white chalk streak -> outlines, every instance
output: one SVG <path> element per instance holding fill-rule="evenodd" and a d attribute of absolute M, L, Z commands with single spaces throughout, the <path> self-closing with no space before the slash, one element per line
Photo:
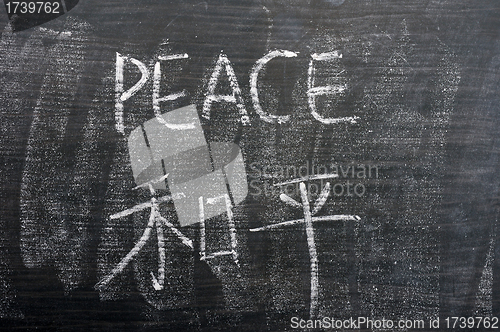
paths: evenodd
<path fill-rule="evenodd" d="M 162 61 L 166 61 L 182 59 L 188 59 L 189 57 L 187 53 L 183 53 L 185 54 L 179 54 L 163 56 L 158 56 L 158 59 Z"/>
<path fill-rule="evenodd" d="M 319 212 L 326 202 L 327 199 L 330 193 L 330 184 L 331 183 L 327 182 L 320 195 L 320 196 L 315 203 L 315 205 L 312 212 L 311 213 L 312 215 L 316 215 Z"/>
<path fill-rule="evenodd" d="M 243 99 L 241 96 L 241 90 L 238 83 L 236 75 L 232 66 L 228 58 L 226 56 L 224 60 L 226 72 L 229 79 L 229 82 L 232 89 L 234 99 L 240 115 L 242 124 L 245 125 L 250 125 L 250 120 L 246 108 L 245 108 Z"/>
<path fill-rule="evenodd" d="M 130 57 L 130 61 L 136 65 L 139 69 L 141 72 L 141 79 L 132 87 L 121 95 L 120 99 L 121 101 L 125 101 L 127 100 L 140 90 L 142 87 L 147 81 L 149 77 L 149 72 L 144 64 L 138 60 Z"/>
<path fill-rule="evenodd" d="M 281 200 L 287 204 L 288 204 L 295 207 L 302 207 L 302 205 L 287 195 L 285 194 L 281 194 L 280 197 Z"/>
<path fill-rule="evenodd" d="M 164 236 L 162 224 L 157 222 L 156 223 L 156 227 L 158 246 L 158 281 L 152 272 L 153 287 L 158 291 L 164 289 L 165 271 L 166 261 Z M 156 210 L 155 213 L 159 213 Z"/>
<path fill-rule="evenodd" d="M 150 273 L 152 280 L 153 288 L 157 291 L 163 290 L 164 286 L 160 284 L 153 273 L 154 272 L 150 272 Z"/>
<path fill-rule="evenodd" d="M 210 119 L 210 110 L 211 104 L 213 100 L 216 87 L 219 76 L 222 69 L 222 64 L 223 60 L 222 55 L 220 55 L 215 67 L 213 71 L 210 79 L 208 85 L 207 91 L 207 95 L 204 101 L 202 116 L 207 119 Z"/>
<path fill-rule="evenodd" d="M 280 183 L 274 184 L 274 186 L 280 186 L 308 181 L 315 180 L 327 179 L 338 178 L 338 174 L 317 174 L 319 175 L 314 175 L 301 178 L 299 178 L 284 182 Z"/>
<path fill-rule="evenodd" d="M 207 204 L 213 205 L 217 203 L 219 201 L 223 199 L 225 199 L 225 195 L 220 195 L 220 196 L 208 198 L 207 200 Z"/>
<path fill-rule="evenodd" d="M 191 248 L 192 249 L 194 249 L 193 243 L 192 240 L 191 240 L 179 231 L 174 225 L 167 221 L 164 217 L 160 216 L 158 216 L 159 219 L 181 240 L 183 244 Z"/>
<path fill-rule="evenodd" d="M 160 98 L 161 97 L 156 97 L 154 104 L 154 109 L 158 111 L 160 111 L 158 103 L 161 102 L 168 101 L 172 101 L 185 96 L 187 95 L 187 92 L 185 91 L 181 91 L 183 92 L 180 92 L 168 95 Z"/>
<path fill-rule="evenodd" d="M 329 94 L 336 94 L 344 92 L 346 88 L 346 85 L 342 84 L 338 84 L 334 86 L 322 86 L 310 88 L 306 93 L 310 96 L 314 96 Z"/>
<path fill-rule="evenodd" d="M 123 92 L 123 83 L 124 79 L 123 75 L 124 59 L 119 53 L 116 53 L 116 68 L 115 91 L 115 116 L 116 128 L 118 132 L 124 134 L 123 106 L 121 99 L 121 95 Z"/>
<path fill-rule="evenodd" d="M 127 209 L 118 213 L 114 214 L 109 217 L 111 220 L 116 219 L 122 218 L 123 217 L 143 210 L 152 207 L 152 203 L 150 202 L 146 202 L 148 203 L 142 203 L 135 206 L 129 209 Z"/>
<path fill-rule="evenodd" d="M 360 117 L 356 116 L 349 117 L 329 118 L 327 119 L 323 117 L 316 112 L 312 112 L 312 115 L 319 121 L 325 124 L 329 124 L 346 123 L 356 124 Z"/>
<path fill-rule="evenodd" d="M 256 62 L 252 70 L 250 77 L 250 92 L 254 107 L 255 110 L 261 119 L 269 123 L 284 123 L 289 121 L 289 115 L 283 116 L 271 115 L 264 112 L 261 106 L 258 93 L 258 76 L 260 72 L 268 62 L 274 58 L 279 57 L 297 57 L 297 53 L 289 51 L 283 50 L 276 50 L 270 52 Z"/>
<path fill-rule="evenodd" d="M 209 101 L 211 105 L 212 102 L 221 102 L 236 103 L 236 99 L 234 96 L 230 95 L 208 95 L 205 100 L 205 102 Z"/>
<path fill-rule="evenodd" d="M 300 189 L 306 227 L 306 234 L 310 258 L 311 279 L 310 302 L 310 317 L 313 318 L 316 316 L 316 310 L 318 303 L 319 292 L 318 291 L 319 284 L 318 275 L 318 259 L 314 237 L 314 231 L 311 213 L 308 200 L 308 195 L 305 184 L 302 182 L 300 185 Z"/>
<path fill-rule="evenodd" d="M 200 260 L 204 261 L 215 258 L 216 257 L 231 255 L 234 257 L 234 251 L 220 251 L 222 252 L 217 252 L 207 256 L 202 257 Z"/>
<path fill-rule="evenodd" d="M 321 53 L 319 54 L 315 53 L 311 55 L 312 59 L 313 59 L 316 61 L 325 61 L 343 58 L 341 53 L 340 55 L 338 51 L 334 51 L 332 52 Z"/>
<path fill-rule="evenodd" d="M 205 240 L 206 236 L 205 223 L 205 216 L 204 211 L 203 196 L 199 196 L 199 209 L 200 229 L 200 260 L 204 260 L 205 258 L 205 245 L 206 247 Z"/>
<path fill-rule="evenodd" d="M 108 218 L 112 219 L 110 220 L 122 218 L 123 217 L 143 210 L 152 207 L 152 203 L 150 202 L 145 202 L 147 203 L 142 203 L 135 206 L 131 208 L 112 215 Z M 164 202 L 168 202 L 173 200 L 171 195 L 167 195 L 159 198 L 155 201 L 159 204 Z M 186 196 L 182 193 L 177 193 L 173 195 L 173 198 L 181 198 Z"/>
<path fill-rule="evenodd" d="M 229 195 L 227 193 L 225 196 L 226 208 L 228 216 L 228 223 L 231 241 L 231 245 L 232 249 L 233 257 L 234 262 L 239 266 L 239 264 L 237 252 L 237 245 L 236 232 L 233 214 L 232 210 L 232 206 Z"/>
<path fill-rule="evenodd" d="M 293 220 L 284 222 L 278 222 L 274 221 L 275 223 L 265 226 L 257 228 L 250 229 L 251 232 L 257 232 L 262 231 L 282 228 L 283 227 L 295 225 L 304 223 L 306 221 L 303 219 L 297 219 Z M 328 215 L 330 216 L 312 217 L 312 222 L 331 221 L 358 221 L 362 219 L 356 215 Z"/>
<path fill-rule="evenodd" d="M 266 12 L 268 23 L 268 29 L 266 45 L 266 50 L 269 50 L 270 40 L 271 42 L 273 23 L 273 19 L 271 13 L 271 11 L 265 6 L 263 6 L 264 11 Z"/>

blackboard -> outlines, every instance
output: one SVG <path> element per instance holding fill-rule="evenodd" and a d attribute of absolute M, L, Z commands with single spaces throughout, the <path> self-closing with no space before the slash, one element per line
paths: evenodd
<path fill-rule="evenodd" d="M 90 331 L 272 331 L 317 330 L 404 331 L 459 330 L 484 331 L 498 327 L 500 288 L 500 246 L 498 242 L 500 86 L 500 4 L 496 1 L 435 0 L 395 1 L 326 0 L 112 1 L 65 1 L 56 2 L 64 11 L 46 16 L 13 15 L 7 1 L 0 11 L 2 33 L 0 39 L 0 326 L 6 330 Z"/>

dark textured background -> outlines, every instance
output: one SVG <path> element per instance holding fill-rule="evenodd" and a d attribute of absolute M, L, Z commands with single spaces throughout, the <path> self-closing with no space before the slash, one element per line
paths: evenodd
<path fill-rule="evenodd" d="M 305 1 L 177 1 L 82 1 L 66 15 L 36 27 L 13 33 L 5 12 L 1 12 L 3 30 L 0 42 L 0 211 L 0 326 L 7 328 L 81 331 L 281 331 L 289 329 L 291 316 L 310 317 L 309 259 L 304 225 L 266 233 L 250 233 L 250 228 L 301 217 L 301 211 L 283 204 L 277 194 L 251 195 L 235 209 L 240 259 L 240 268 L 227 257 L 205 263 L 172 239 L 167 246 L 169 287 L 159 293 L 152 290 L 148 273 L 156 268 L 156 244 L 151 239 L 138 256 L 109 286 L 97 292 L 93 286 L 132 248 L 147 224 L 147 212 L 114 221 L 108 216 L 148 199 L 147 192 L 129 190 L 135 186 L 125 139 L 114 128 L 114 81 L 116 52 L 135 58 L 152 67 L 158 54 L 189 53 L 190 60 L 164 69 L 173 76 L 165 83 L 165 92 L 186 89 L 190 95 L 174 103 L 162 105 L 162 113 L 195 102 L 201 115 L 206 86 L 221 50 L 232 63 L 252 125 L 241 128 L 234 105 L 215 105 L 210 120 L 202 119 L 207 141 L 236 141 L 242 149 L 248 178 L 261 188 L 273 182 L 255 170 L 312 164 L 380 165 L 380 177 L 365 180 L 366 194 L 362 197 L 335 197 L 328 200 L 321 214 L 357 214 L 361 221 L 315 223 L 315 237 L 318 250 L 320 293 L 316 316 L 426 319 L 451 316 L 499 316 L 498 191 L 500 40 L 500 5 L 498 1 L 422 0 L 404 2 L 387 0 Z M 318 97 L 317 107 L 325 117 L 358 115 L 358 124 L 323 125 L 311 116 L 307 102 L 307 72 L 311 54 L 337 50 L 344 56 L 336 63 L 317 64 L 317 86 L 339 79 L 349 87 L 341 97 Z M 249 74 L 256 60 L 275 48 L 299 52 L 298 58 L 274 59 L 260 77 L 259 92 L 263 109 L 274 115 L 290 115 L 290 121 L 280 125 L 263 122 L 254 110 L 249 93 Z M 125 134 L 154 116 L 151 107 L 151 83 L 125 103 Z M 218 237 L 223 238 L 224 216 L 211 220 Z M 198 226 L 183 228 L 197 245 Z M 164 214 L 176 219 L 173 208 L 165 207 Z M 138 79 L 129 66 L 130 83 Z"/>

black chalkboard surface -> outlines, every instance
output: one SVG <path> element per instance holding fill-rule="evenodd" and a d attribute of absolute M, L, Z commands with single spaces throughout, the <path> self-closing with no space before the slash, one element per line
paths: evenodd
<path fill-rule="evenodd" d="M 399 1 L 322 0 L 114 1 L 60 1 L 62 12 L 30 16 L 11 12 L 14 1 L 4 1 L 0 42 L 0 326 L 6 330 L 89 331 L 274 331 L 351 330 L 368 331 L 493 330 L 500 326 L 500 246 L 498 242 L 500 85 L 500 4 L 496 1 L 433 0 Z"/>

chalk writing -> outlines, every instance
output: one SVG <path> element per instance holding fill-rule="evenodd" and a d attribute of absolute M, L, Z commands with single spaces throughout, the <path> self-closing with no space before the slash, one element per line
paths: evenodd
<path fill-rule="evenodd" d="M 179 238 L 183 244 L 193 249 L 193 242 L 185 236 L 172 224 L 159 214 L 158 207 L 158 203 L 168 202 L 172 200 L 172 196 L 165 196 L 158 199 L 154 198 L 155 190 L 152 185 L 163 181 L 168 177 L 168 174 L 157 179 L 148 182 L 134 188 L 135 189 L 144 187 L 148 187 L 152 196 L 150 202 L 137 205 L 132 208 L 110 216 L 110 219 L 116 219 L 150 208 L 151 210 L 148 223 L 141 237 L 136 244 L 130 251 L 116 266 L 111 272 L 97 283 L 95 287 L 98 289 L 105 286 L 117 275 L 123 271 L 130 262 L 140 251 L 150 238 L 153 227 L 156 227 L 159 257 L 158 268 L 158 279 L 151 273 L 152 277 L 153 287 L 157 290 L 162 290 L 164 286 L 165 272 L 165 260 L 164 237 L 163 224 Z"/>
<path fill-rule="evenodd" d="M 260 104 L 257 84 L 259 72 L 261 71 L 268 62 L 277 57 L 285 57 L 289 58 L 293 57 L 297 57 L 298 54 L 294 52 L 283 50 L 276 50 L 269 53 L 257 61 L 254 66 L 252 72 L 250 76 L 250 91 L 255 111 L 260 117 L 260 118 L 266 122 L 273 123 L 286 123 L 289 119 L 289 115 L 283 116 L 270 115 L 264 112 Z"/>
<path fill-rule="evenodd" d="M 209 121 L 212 103 L 217 102 L 234 103 L 238 111 L 241 123 L 246 126 L 250 124 L 250 120 L 234 70 L 227 56 L 221 53 L 212 72 L 203 105 L 202 116 Z M 115 119 L 117 131 L 124 134 L 124 120 L 123 116 L 124 108 L 123 102 L 135 95 L 148 81 L 150 74 L 145 64 L 136 59 L 116 53 Z M 308 101 L 312 116 L 318 121 L 324 124 L 355 123 L 359 120 L 359 116 L 352 116 L 333 118 L 326 118 L 319 114 L 316 105 L 316 97 L 323 95 L 340 95 L 347 89 L 347 85 L 341 83 L 323 86 L 315 86 L 315 75 L 316 69 L 313 62 L 341 60 L 343 56 L 336 51 L 318 54 L 312 53 L 308 71 L 307 88 Z M 264 122 L 281 124 L 289 121 L 291 115 L 273 115 L 264 111 L 259 99 L 258 83 L 259 75 L 270 61 L 278 57 L 293 58 L 298 56 L 297 52 L 285 50 L 274 50 L 256 61 L 250 74 L 250 95 L 255 112 Z M 161 74 L 161 61 L 168 61 L 186 59 L 190 58 L 187 53 L 179 54 L 158 56 L 159 61 L 155 63 L 153 71 L 153 88 L 152 97 L 153 111 L 159 122 L 168 128 L 181 130 L 194 128 L 194 123 L 173 124 L 168 122 L 161 116 L 160 107 L 160 102 L 172 101 L 188 95 L 185 90 L 160 97 Z M 142 76 L 129 90 L 124 91 L 124 67 L 126 60 L 138 66 Z M 215 92 L 222 70 L 226 71 L 232 94 L 222 95 Z"/>
<path fill-rule="evenodd" d="M 116 53 L 116 73 L 115 96 L 115 112 L 116 128 L 120 133 L 124 134 L 124 128 L 123 111 L 124 109 L 123 102 L 127 100 L 139 91 L 144 85 L 147 81 L 149 77 L 149 72 L 145 65 L 141 62 L 139 60 Z M 124 77 L 123 73 L 124 69 L 124 64 L 127 59 L 138 67 L 142 75 L 139 81 L 127 91 L 123 92 L 124 86 Z"/>
<path fill-rule="evenodd" d="M 214 198 L 207 200 L 208 203 L 214 203 L 213 200 L 223 199 L 225 201 L 226 205 L 229 226 L 229 230 L 231 242 L 231 251 L 221 251 L 206 255 L 206 245 L 205 216 L 204 209 L 203 196 L 199 196 L 199 207 L 200 229 L 200 260 L 206 260 L 214 258 L 220 256 L 228 255 L 232 255 L 235 263 L 239 266 L 238 256 L 237 251 L 237 247 L 236 232 L 232 210 L 232 207 L 229 195 L 225 194 L 225 195 Z"/>
<path fill-rule="evenodd" d="M 315 241 L 313 222 L 326 221 L 358 221 L 362 219 L 356 215 L 333 215 L 317 217 L 312 217 L 320 211 L 326 202 L 331 191 L 329 182 L 326 183 L 319 197 L 316 201 L 311 211 L 310 205 L 308 199 L 308 192 L 304 182 L 300 182 L 300 191 L 301 201 L 300 203 L 285 194 L 280 194 L 280 199 L 285 203 L 291 206 L 303 209 L 304 219 L 293 220 L 282 222 L 273 222 L 269 225 L 257 228 L 250 229 L 251 232 L 260 232 L 260 231 L 277 229 L 288 226 L 304 223 L 306 233 L 310 262 L 310 318 L 316 317 L 319 295 L 319 282 L 318 277 L 319 271 L 318 262 L 318 258 Z"/>
<path fill-rule="evenodd" d="M 226 55 L 220 54 L 208 85 L 208 89 L 206 97 L 204 101 L 203 110 L 203 114 L 204 118 L 209 119 L 210 117 L 210 110 L 212 102 L 224 102 L 236 104 L 241 118 L 242 125 L 250 125 L 250 120 L 247 111 L 245 108 L 238 82 L 231 64 Z M 232 89 L 232 95 L 216 95 L 215 91 L 220 74 L 223 68 L 224 68 L 228 77 L 231 89 Z"/>
<path fill-rule="evenodd" d="M 187 95 L 186 91 L 170 94 L 166 96 L 162 97 L 159 96 L 160 92 L 161 75 L 161 64 L 158 60 L 155 65 L 154 69 L 153 82 L 153 92 L 152 96 L 153 102 L 153 109 L 157 120 L 168 128 L 171 129 L 185 130 L 186 129 L 194 129 L 195 127 L 193 123 L 177 124 L 173 124 L 168 122 L 161 116 L 160 107 L 160 102 L 171 101 L 178 99 Z M 189 58 L 188 54 L 174 54 L 176 55 L 158 56 L 159 60 L 165 61 L 169 61 Z"/>
<path fill-rule="evenodd" d="M 318 113 L 315 98 L 320 95 L 334 95 L 343 93 L 346 88 L 346 84 L 339 84 L 314 87 L 315 73 L 314 61 L 329 61 L 343 58 L 337 51 L 332 52 L 317 54 L 312 54 L 308 72 L 308 91 L 307 91 L 309 106 L 312 114 L 314 118 L 324 124 L 333 124 L 343 122 L 347 122 L 356 123 L 356 120 L 360 118 L 356 116 L 349 117 L 333 118 L 325 118 Z"/>

